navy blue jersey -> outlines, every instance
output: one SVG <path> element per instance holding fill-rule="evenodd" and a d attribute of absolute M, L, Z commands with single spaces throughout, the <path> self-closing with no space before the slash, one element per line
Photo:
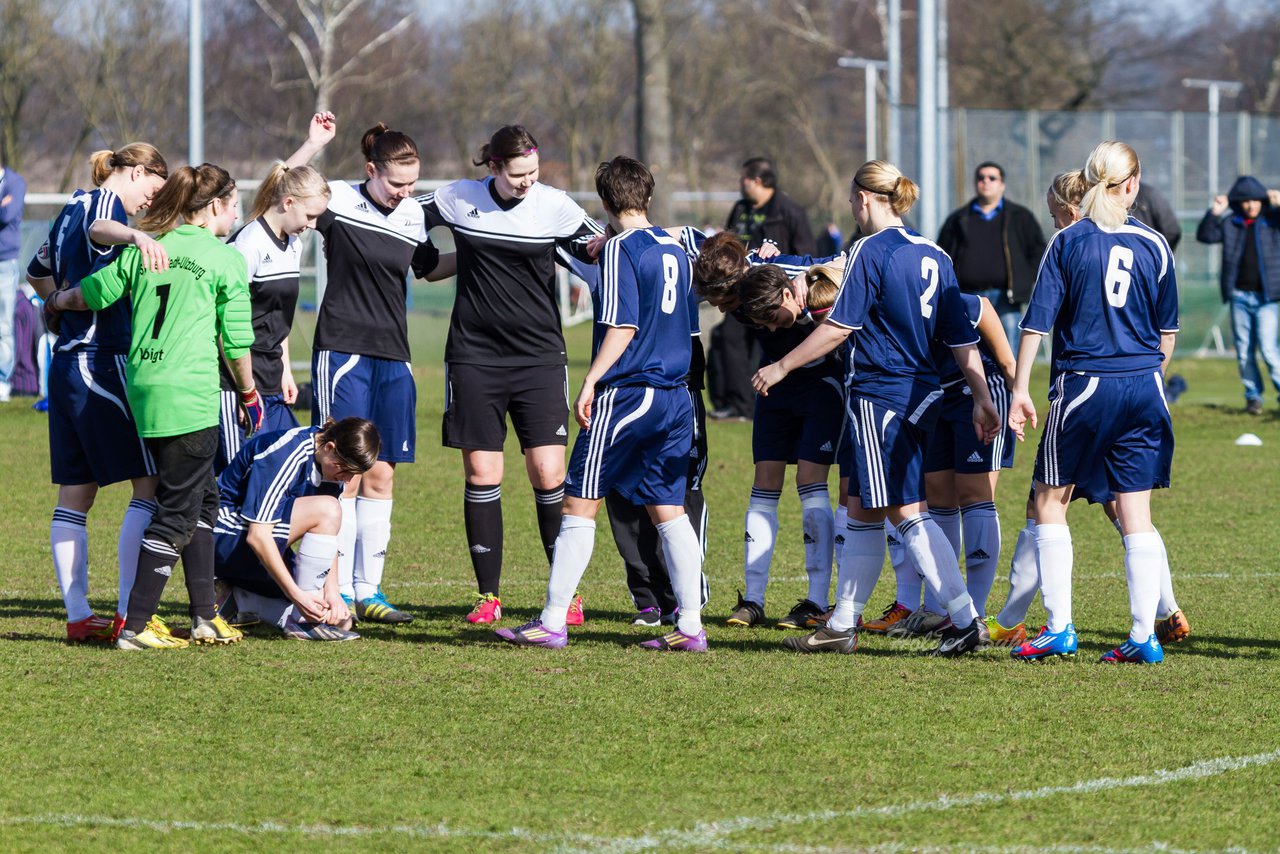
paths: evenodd
<path fill-rule="evenodd" d="M 751 327 L 761 346 L 760 368 L 780 360 L 804 341 L 820 325 L 806 308 L 801 313 L 792 326 L 771 331 L 762 327 Z M 786 385 L 794 381 L 821 380 L 826 377 L 843 379 L 846 370 L 842 355 L 843 348 L 837 348 L 830 353 L 792 371 L 779 385 Z"/>
<path fill-rule="evenodd" d="M 977 343 L 978 337 L 966 314 L 949 256 L 931 241 L 903 227 L 892 227 L 860 240 L 850 251 L 843 284 L 827 321 L 857 331 L 847 383 L 852 394 L 877 402 L 915 424 L 935 411 L 934 405 L 941 395 L 939 373 L 932 348 L 935 337 L 951 347 Z"/>
<path fill-rule="evenodd" d="M 963 382 L 965 378 L 950 348 L 940 340 L 934 339 L 934 354 L 939 370 L 940 386 L 945 389 Z M 976 329 L 984 310 L 980 294 L 962 293 L 961 298 L 967 317 L 971 325 Z M 979 342 L 979 351 L 984 371 L 988 375 L 1000 375 L 999 367 L 989 354 L 985 345 Z"/>
<path fill-rule="evenodd" d="M 1132 217 L 1116 229 L 1104 229 L 1086 217 L 1054 235 L 1042 260 L 1032 297 L 1020 328 L 1042 334 L 1055 333 L 1055 372 L 1067 370 L 1088 374 L 1133 375 L 1159 371 L 1164 358 L 1159 348 L 1161 333 L 1178 331 L 1178 299 L 1173 256 L 1163 235 Z"/>
<path fill-rule="evenodd" d="M 127 216 L 123 204 L 115 193 L 105 188 L 99 188 L 87 193 L 78 189 L 52 222 L 48 237 L 28 266 L 28 274 L 34 278 L 52 277 L 59 289 L 75 287 L 83 279 L 113 262 L 125 247 L 96 244 L 89 236 L 91 226 L 99 219 L 127 223 Z M 129 353 L 131 337 L 131 301 L 122 299 L 99 311 L 67 311 L 62 313 L 60 330 L 54 350 L 60 352 L 78 349 L 100 349 L 111 352 Z"/>
<path fill-rule="evenodd" d="M 289 499 L 311 494 L 321 481 L 319 468 L 315 463 L 315 435 L 320 431 L 320 427 L 299 427 L 290 430 L 258 434 L 245 442 L 235 457 L 218 478 L 219 504 L 229 509 L 219 511 L 219 528 L 239 529 L 250 523 L 275 523 L 283 520 L 283 511 Z"/>
<path fill-rule="evenodd" d="M 592 294 L 595 317 L 592 354 L 594 358 L 609 327 L 634 327 L 637 333 L 618 360 L 601 379 L 602 386 L 648 385 L 660 388 L 683 386 L 692 353 L 691 335 L 698 333 L 697 302 L 692 290 L 692 268 L 685 246 L 658 227 L 643 229 L 629 229 L 607 241 L 601 256 L 600 275 Z"/>

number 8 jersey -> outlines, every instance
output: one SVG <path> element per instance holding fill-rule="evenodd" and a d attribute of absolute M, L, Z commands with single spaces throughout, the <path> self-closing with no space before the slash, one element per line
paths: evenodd
<path fill-rule="evenodd" d="M 1085 218 L 1059 231 L 1050 242 L 1040 266 L 1033 294 L 1020 328 L 1042 334 L 1054 333 L 1054 370 L 1118 376 L 1137 375 L 1160 370 L 1163 359 L 1159 346 L 1162 333 L 1178 332 L 1178 299 L 1173 256 L 1163 235 L 1131 217 L 1116 229 L 1106 229 Z"/>
<path fill-rule="evenodd" d="M 936 419 L 941 392 L 938 370 L 931 348 L 936 338 L 952 348 L 977 343 L 978 337 L 967 316 L 951 262 L 945 252 L 929 240 L 902 227 L 891 227 L 858 241 L 850 251 L 844 282 L 827 322 L 857 331 L 848 376 L 849 393 L 878 403 L 925 429 Z"/>

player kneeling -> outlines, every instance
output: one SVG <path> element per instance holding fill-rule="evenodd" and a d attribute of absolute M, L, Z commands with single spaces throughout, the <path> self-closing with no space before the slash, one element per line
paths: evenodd
<path fill-rule="evenodd" d="M 336 494 L 316 494 L 323 481 L 345 483 L 369 470 L 378 459 L 380 438 L 372 422 L 351 416 L 336 423 L 330 418 L 323 427 L 303 427 L 260 434 L 246 442 L 218 479 L 219 504 L 215 534 L 217 579 L 230 587 L 242 623 L 249 613 L 282 629 L 286 636 L 303 640 L 334 641 L 354 640 L 360 636 L 351 631 L 353 619 L 339 592 L 337 573 L 331 572 L 337 559 L 342 513 Z M 296 556 L 289 546 L 298 543 Z"/>
<path fill-rule="evenodd" d="M 564 515 L 555 545 L 546 605 L 540 617 L 515 629 L 498 629 L 497 636 L 516 645 L 560 648 L 567 644 L 566 616 L 572 597 L 592 555 L 596 517 L 602 500 L 612 490 L 634 504 L 644 504 L 658 531 L 679 608 L 676 630 L 641 645 L 649 648 L 689 651 L 706 651 L 707 644 L 700 617 L 701 546 L 684 510 L 687 462 L 693 437 L 693 406 L 684 379 L 690 366 L 691 336 L 697 333 L 697 306 L 691 295 L 691 263 L 679 242 L 648 222 L 647 209 L 655 181 L 643 163 L 620 155 L 597 169 L 596 187 L 615 235 L 606 242 L 600 263 L 602 269 L 592 295 L 595 315 L 592 362 L 574 406 L 574 416 L 583 429 L 576 438 L 565 483 Z"/>

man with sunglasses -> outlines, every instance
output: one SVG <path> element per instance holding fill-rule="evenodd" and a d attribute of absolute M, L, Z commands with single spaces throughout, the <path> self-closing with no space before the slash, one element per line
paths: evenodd
<path fill-rule="evenodd" d="M 1005 177 L 1003 167 L 986 160 L 975 168 L 975 196 L 945 220 L 938 238 L 938 245 L 951 256 L 962 292 L 986 296 L 998 312 L 1012 347 L 1016 350 L 1020 334 L 1017 326 L 1034 284 L 1038 266 L 1046 244 L 1042 229 L 1031 211 L 1005 198 Z"/>

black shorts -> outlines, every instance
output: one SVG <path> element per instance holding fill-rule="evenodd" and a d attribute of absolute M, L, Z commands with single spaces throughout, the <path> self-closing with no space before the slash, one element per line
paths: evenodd
<path fill-rule="evenodd" d="M 445 410 L 442 421 L 442 445 L 459 449 L 501 451 L 506 440 L 508 413 L 522 448 L 568 444 L 568 380 L 567 367 L 560 365 L 513 367 L 445 363 Z"/>

